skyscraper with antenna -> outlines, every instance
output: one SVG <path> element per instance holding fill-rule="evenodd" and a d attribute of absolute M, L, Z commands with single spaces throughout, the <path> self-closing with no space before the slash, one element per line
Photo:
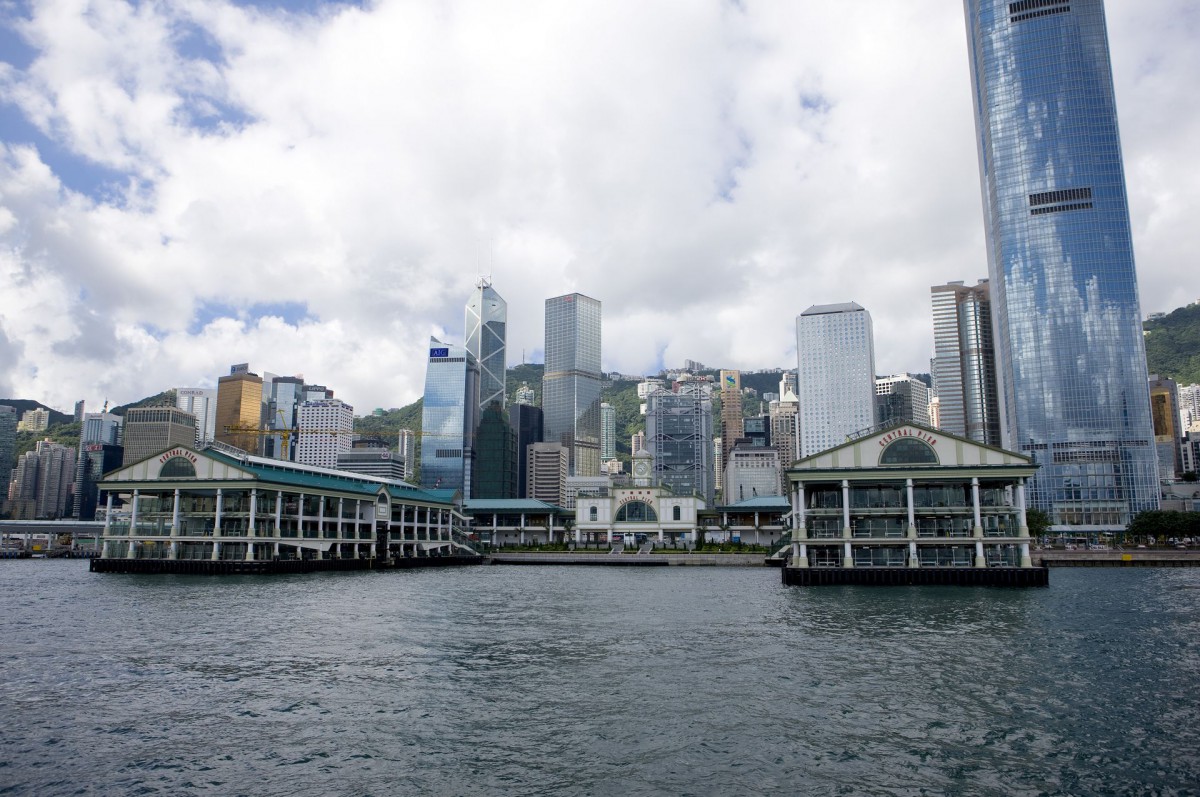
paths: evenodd
<path fill-rule="evenodd" d="M 506 405 L 506 344 L 507 304 L 494 289 L 489 278 L 481 277 L 465 308 L 465 346 L 477 361 L 480 371 L 479 406 L 480 412 L 494 402 L 498 402 L 503 409 Z"/>

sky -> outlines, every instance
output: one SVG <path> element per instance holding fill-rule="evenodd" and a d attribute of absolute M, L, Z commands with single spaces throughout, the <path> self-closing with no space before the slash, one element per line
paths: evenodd
<path fill-rule="evenodd" d="M 462 342 L 465 300 L 484 275 L 509 304 L 508 364 L 542 361 L 545 299 L 578 290 L 603 302 L 603 369 L 641 375 L 692 361 L 741 370 L 795 366 L 794 317 L 811 305 L 855 301 L 873 314 L 877 372 L 927 371 L 933 346 L 929 286 L 987 276 L 963 9 L 956 0 L 725 0 L 544 0 L 381 0 L 374 2 L 171 0 L 0 0 L 0 394 L 68 410 L 81 397 L 93 412 L 175 387 L 212 387 L 234 362 L 327 385 L 362 413 L 409 404 L 422 394 L 428 339 Z M 1200 6 L 1193 0 L 1107 0 L 1108 24 L 1143 314 L 1169 310 L 1200 300 L 1197 223 L 1200 218 Z"/>

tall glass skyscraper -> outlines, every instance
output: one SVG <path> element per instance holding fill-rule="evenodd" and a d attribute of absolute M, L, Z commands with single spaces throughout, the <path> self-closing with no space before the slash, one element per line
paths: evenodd
<path fill-rule="evenodd" d="M 971 288 L 958 281 L 931 287 L 935 349 L 932 365 L 933 386 L 939 401 L 939 429 L 992 446 L 1002 446 L 989 282 L 985 278 Z"/>
<path fill-rule="evenodd" d="M 545 368 L 543 380 L 544 433 L 547 442 L 561 442 L 569 452 L 569 473 L 576 476 L 595 476 L 599 474 L 600 454 L 601 330 L 601 302 L 595 299 L 576 293 L 547 299 L 545 309 Z"/>
<path fill-rule="evenodd" d="M 474 461 L 475 437 L 479 419 L 479 368 L 473 356 L 464 347 L 449 345 L 431 337 L 423 402 L 420 483 L 424 488 L 461 489 L 465 498 L 471 497 L 471 478 Z"/>
<path fill-rule="evenodd" d="M 481 412 L 493 402 L 499 402 L 501 408 L 506 407 L 506 333 L 507 305 L 486 279 L 481 279 L 467 303 L 465 311 L 465 337 L 467 350 L 475 357 L 480 369 L 480 388 L 479 405 Z"/>
<path fill-rule="evenodd" d="M 1054 524 L 1093 532 L 1123 529 L 1135 512 L 1158 507 L 1157 477 L 1135 271 L 1102 0 L 964 0 L 965 4 L 1000 382 L 1005 446 L 1033 457 L 1040 467 L 1030 489 L 1030 505 L 1048 511 Z"/>

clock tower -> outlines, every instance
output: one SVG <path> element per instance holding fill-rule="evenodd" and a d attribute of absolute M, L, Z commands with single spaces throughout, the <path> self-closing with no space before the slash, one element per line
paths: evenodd
<path fill-rule="evenodd" d="M 652 486 L 653 455 L 648 452 L 643 448 L 633 454 L 632 470 L 633 478 L 633 485 L 636 487 L 648 487 Z"/>

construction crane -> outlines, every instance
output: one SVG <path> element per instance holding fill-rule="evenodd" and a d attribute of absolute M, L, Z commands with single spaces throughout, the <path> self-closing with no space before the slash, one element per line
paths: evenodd
<path fill-rule="evenodd" d="M 237 439 L 247 437 L 263 438 L 270 437 L 279 437 L 282 442 L 282 448 L 290 453 L 290 441 L 294 437 L 298 440 L 301 435 L 327 435 L 331 436 L 355 434 L 353 429 L 331 429 L 309 428 L 283 429 L 265 429 L 258 427 L 246 425 L 227 425 L 222 428 L 224 433 L 232 439 Z"/>

